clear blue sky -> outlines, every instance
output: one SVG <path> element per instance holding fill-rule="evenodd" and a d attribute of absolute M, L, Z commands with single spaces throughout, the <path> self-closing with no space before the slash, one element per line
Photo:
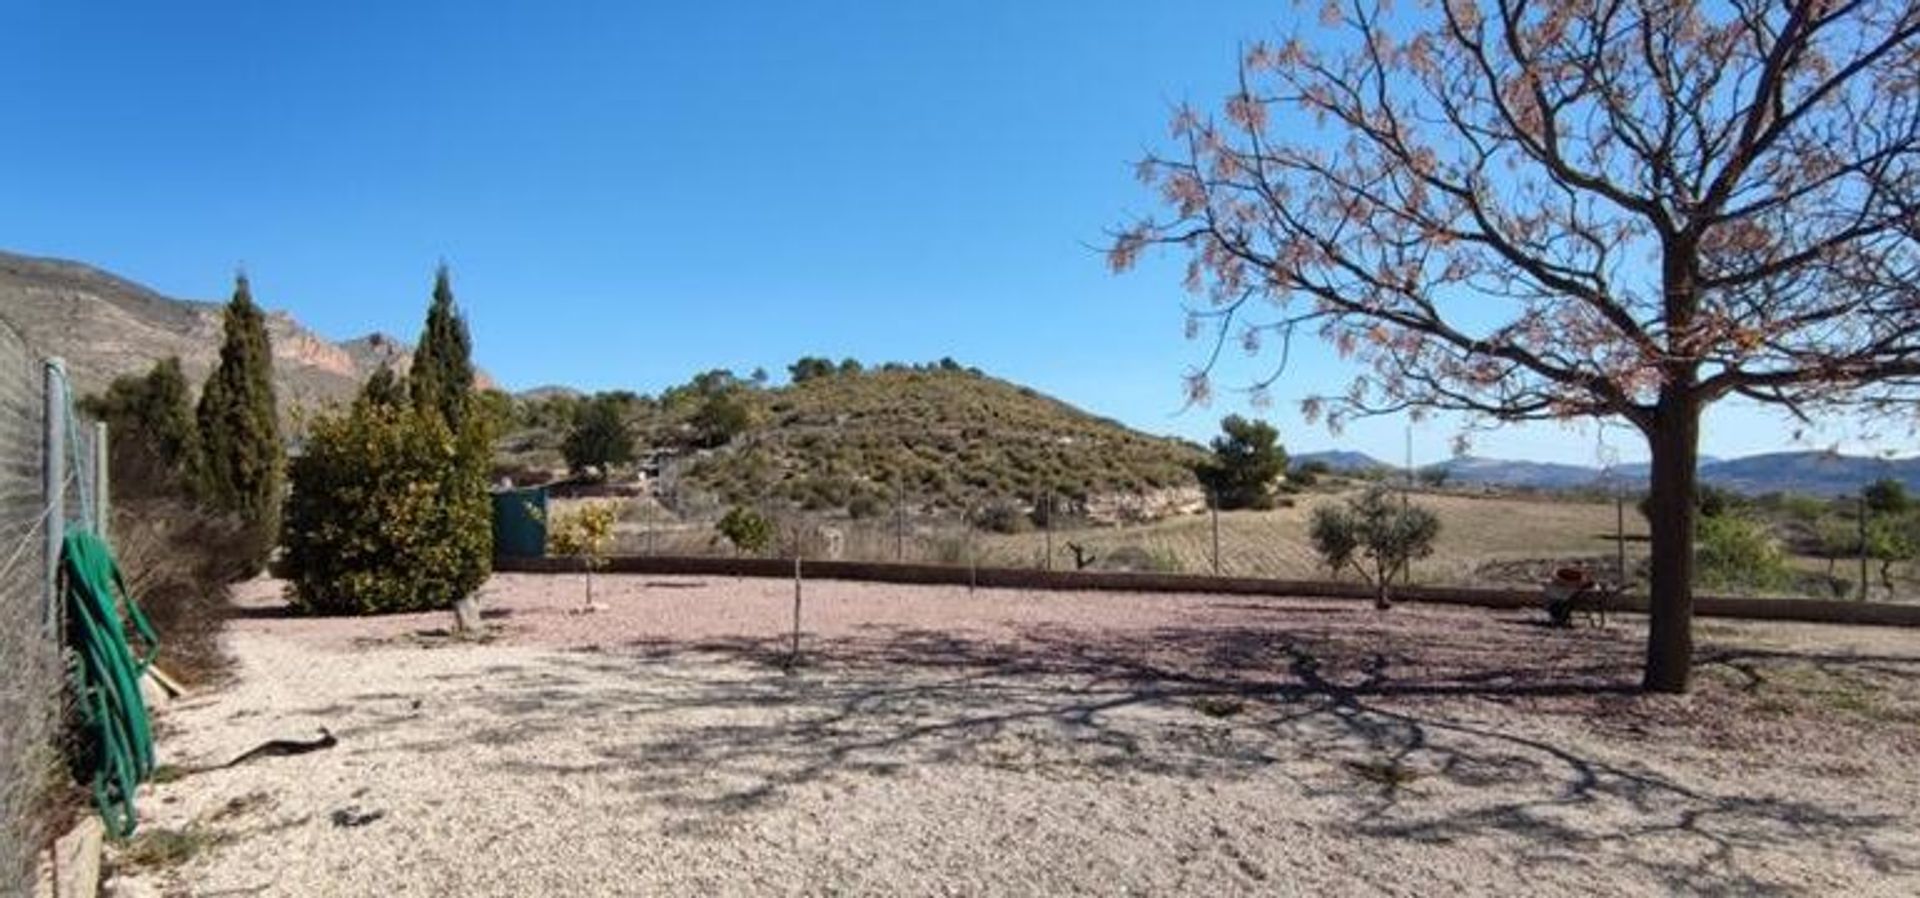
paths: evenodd
<path fill-rule="evenodd" d="M 949 355 L 1149 431 L 1206 437 L 1222 413 L 1249 410 L 1232 394 L 1181 415 L 1180 374 L 1205 348 L 1184 340 L 1175 259 L 1113 277 L 1095 248 L 1107 227 L 1154 202 L 1132 177 L 1132 160 L 1164 139 L 1167 108 L 1183 98 L 1211 104 L 1227 92 L 1239 43 L 1293 30 L 1294 5 L 1283 2 L 999 2 L 942 0 L 884 3 L 85 3 L 19 0 L 0 8 L 0 248 L 88 261 L 181 297 L 223 299 L 236 264 L 247 266 L 260 299 L 332 337 L 417 332 L 436 260 L 450 262 L 482 364 L 510 389 L 553 383 L 654 392 L 711 366 L 775 371 L 803 353 L 915 362 Z M 1313 346 L 1267 411 L 1292 449 L 1355 448 L 1397 461 L 1404 453 L 1401 421 L 1362 422 L 1338 437 L 1301 421 L 1290 398 L 1340 386 L 1353 371 Z M 1538 426 L 1477 437 L 1477 453 L 1585 463 L 1596 457 L 1593 429 Z M 1755 412 L 1734 410 L 1711 419 L 1704 449 L 1723 456 L 1790 447 L 1787 427 Z M 1444 458 L 1453 425 L 1439 420 L 1416 430 L 1416 458 Z M 1645 455 L 1630 434 L 1614 432 L 1623 459 Z M 1227 365 L 1223 384 L 1245 383 L 1255 366 Z"/>

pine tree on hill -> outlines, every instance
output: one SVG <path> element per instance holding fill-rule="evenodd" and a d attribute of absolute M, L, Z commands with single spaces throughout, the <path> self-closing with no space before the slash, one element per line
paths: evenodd
<path fill-rule="evenodd" d="M 435 410 L 453 431 L 458 432 L 464 424 L 474 379 L 474 371 L 471 359 L 471 339 L 465 322 L 456 309 L 448 268 L 443 264 L 437 269 L 433 296 L 423 333 L 414 354 L 408 382 L 413 399 L 422 408 Z"/>
<path fill-rule="evenodd" d="M 237 276 L 234 295 L 224 311 L 224 336 L 218 363 L 206 382 L 196 412 L 201 446 L 201 481 L 204 499 L 216 508 L 238 514 L 254 533 L 255 561 L 264 562 L 273 545 L 277 527 L 284 462 L 276 414 L 271 351 L 264 315 L 253 302 L 245 274 Z"/>

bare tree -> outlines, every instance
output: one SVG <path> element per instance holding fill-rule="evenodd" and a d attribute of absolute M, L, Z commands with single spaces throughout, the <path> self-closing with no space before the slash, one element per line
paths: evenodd
<path fill-rule="evenodd" d="M 1250 46 L 1219 118 L 1177 108 L 1172 131 L 1182 151 L 1144 159 L 1140 175 L 1158 189 L 1172 214 L 1128 223 L 1114 237 L 1109 261 L 1124 270 L 1150 245 L 1173 244 L 1189 251 L 1190 337 L 1212 331 L 1213 353 L 1189 378 L 1191 397 L 1204 401 L 1221 347 L 1236 336 L 1251 353 L 1277 339 L 1280 363 L 1251 389 L 1260 394 L 1285 370 L 1285 348 L 1304 327 L 1364 364 L 1345 395 L 1306 399 L 1305 413 L 1332 418 L 1425 408 L 1463 412 L 1474 423 L 1594 416 L 1626 421 L 1644 434 L 1652 457 L 1652 617 L 1644 687 L 1684 692 L 1691 665 L 1693 491 L 1702 409 L 1731 395 L 1777 406 L 1799 419 L 1844 406 L 1885 410 L 1913 398 L 1920 375 L 1920 6 L 1906 0 L 1573 0 L 1400 3 L 1329 0 L 1320 16 L 1325 35 Z"/>

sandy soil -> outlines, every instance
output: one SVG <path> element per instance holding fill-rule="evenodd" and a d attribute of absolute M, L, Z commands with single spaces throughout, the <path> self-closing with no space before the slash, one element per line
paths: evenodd
<path fill-rule="evenodd" d="M 123 893 L 216 895 L 1015 894 L 1918 894 L 1920 881 L 1920 633 L 1882 629 L 1702 622 L 1699 688 L 1687 698 L 1633 695 L 1642 624 L 1551 632 L 1518 613 L 1403 606 L 1381 616 L 1362 604 L 1301 600 L 1040 593 L 808 582 L 799 664 L 787 669 L 792 583 L 717 578 L 597 577 L 598 614 L 579 614 L 581 578 L 498 575 L 484 591 L 493 632 L 483 645 L 448 640 L 446 614 L 326 621 L 289 618 L 274 610 L 275 584 L 256 584 L 230 637 L 240 676 L 227 691 L 178 703 L 166 713 L 162 755 L 180 768 L 222 762 L 269 738 L 307 738 L 324 725 L 340 738 L 334 749 L 199 772 L 153 787 L 142 806 L 147 833 L 189 833 L 196 848 L 182 865 L 122 871 Z"/>

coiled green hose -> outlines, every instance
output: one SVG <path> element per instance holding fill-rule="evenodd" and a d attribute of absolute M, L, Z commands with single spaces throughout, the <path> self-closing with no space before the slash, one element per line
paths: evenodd
<path fill-rule="evenodd" d="M 108 831 L 115 839 L 129 836 L 138 824 L 134 801 L 137 787 L 153 773 L 154 753 L 150 722 L 139 683 L 159 649 L 159 640 L 147 619 L 129 594 L 107 543 L 87 529 L 73 529 L 65 536 L 62 562 L 68 609 L 68 642 L 75 655 L 70 664 L 73 692 L 85 740 L 83 761 L 91 767 L 91 792 Z M 128 636 L 128 623 L 145 647 L 144 657 L 136 657 Z"/>

